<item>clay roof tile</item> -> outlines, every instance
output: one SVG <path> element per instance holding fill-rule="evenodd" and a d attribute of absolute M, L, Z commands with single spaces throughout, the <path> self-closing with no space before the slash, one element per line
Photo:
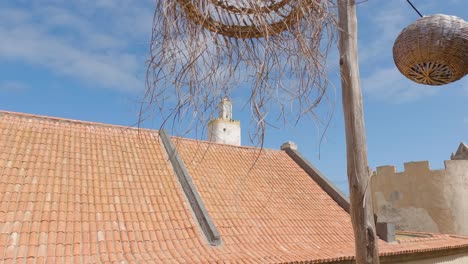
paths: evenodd
<path fill-rule="evenodd" d="M 9 112 L 0 112 L 0 210 L 0 263 L 19 261 L 28 263 L 59 262 L 89 263 L 110 261 L 131 263 L 144 262 L 164 263 L 173 262 L 205 263 L 218 261 L 237 263 L 280 263 L 299 262 L 324 263 L 332 261 L 353 259 L 354 243 L 350 217 L 310 176 L 283 151 L 233 146 L 174 137 L 172 139 L 206 208 L 221 236 L 221 246 L 211 246 L 205 238 L 184 194 L 156 131 Z M 380 253 L 385 256 L 461 248 L 468 248 L 467 238 L 445 235 L 433 235 L 392 245 L 379 240 Z"/>

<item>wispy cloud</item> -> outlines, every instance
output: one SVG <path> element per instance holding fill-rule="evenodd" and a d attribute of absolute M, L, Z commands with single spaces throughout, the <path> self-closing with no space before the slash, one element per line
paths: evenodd
<path fill-rule="evenodd" d="M 21 82 L 15 81 L 1 81 L 0 84 L 0 92 L 21 92 L 27 90 L 29 87 L 30 86 L 26 84 Z"/>
<path fill-rule="evenodd" d="M 394 41 L 397 37 L 401 30 L 411 23 L 411 16 L 408 16 L 406 8 L 405 10 L 399 5 L 391 5 L 390 3 L 382 2 L 369 2 L 368 5 L 363 5 L 364 9 L 361 16 L 363 19 L 360 24 L 360 32 L 370 37 L 364 39 L 360 39 L 359 43 L 360 61 L 364 64 L 369 65 L 384 61 L 388 63 L 393 63 L 392 54 L 392 49 Z M 374 25 L 371 27 L 366 27 L 365 22 Z"/>
<path fill-rule="evenodd" d="M 389 68 L 377 69 L 367 76 L 361 79 L 364 92 L 368 95 L 377 100 L 389 102 L 400 103 L 410 102 L 426 96 L 430 96 L 436 94 L 440 87 L 421 85 L 415 83 L 403 77 L 396 67 L 391 67 Z"/>
<path fill-rule="evenodd" d="M 393 57 L 393 44 L 400 32 L 417 18 L 410 8 L 408 10 L 406 3 L 395 4 L 395 1 L 376 1 L 374 2 L 367 2 L 361 6 L 361 25 L 368 23 L 374 26 L 370 27 L 361 26 L 361 34 L 368 37 L 359 40 L 360 64 L 363 90 L 365 95 L 375 100 L 384 101 L 390 103 L 404 103 L 418 100 L 424 97 L 436 95 L 440 88 L 417 84 L 409 80 L 399 72 L 394 64 Z M 419 7 L 426 9 L 428 3 Z"/>
<path fill-rule="evenodd" d="M 14 61 L 43 67 L 57 74 L 68 76 L 74 79 L 92 86 L 123 90 L 141 90 L 144 86 L 145 53 L 148 47 L 144 42 L 149 39 L 151 24 L 151 4 L 146 10 L 137 5 L 125 5 L 128 1 L 122 1 L 120 7 L 112 1 L 99 1 L 97 6 L 85 1 L 80 1 L 80 6 L 58 6 L 49 1 L 48 4 L 34 5 L 26 12 L 24 8 L 12 7 L 2 7 L 0 13 L 0 53 L 0 60 Z M 135 50 L 135 43 L 142 43 L 141 49 Z M 95 21 L 101 19 L 106 17 L 107 21 Z"/>

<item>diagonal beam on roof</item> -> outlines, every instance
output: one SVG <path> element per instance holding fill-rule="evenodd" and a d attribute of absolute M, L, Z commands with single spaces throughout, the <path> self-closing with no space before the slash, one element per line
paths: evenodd
<path fill-rule="evenodd" d="M 210 216 L 207 211 L 203 201 L 197 190 L 187 169 L 184 163 L 167 132 L 163 129 L 159 130 L 159 135 L 170 161 L 179 182 L 195 216 L 197 221 L 211 246 L 216 246 L 221 244 L 221 238 L 219 233 Z"/>
<path fill-rule="evenodd" d="M 302 155 L 299 151 L 287 144 L 282 144 L 284 145 L 280 148 L 284 151 L 318 184 L 331 198 L 347 212 L 350 213 L 350 206 L 349 199 L 331 182 L 315 167 L 306 159 Z"/>

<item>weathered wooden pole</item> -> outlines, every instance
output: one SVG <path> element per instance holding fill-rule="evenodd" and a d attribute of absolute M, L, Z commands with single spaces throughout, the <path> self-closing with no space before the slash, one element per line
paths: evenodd
<path fill-rule="evenodd" d="M 342 99 L 344 115 L 346 136 L 347 154 L 347 170 L 350 193 L 351 217 L 355 238 L 355 251 L 357 264 L 374 264 L 379 263 L 379 259 L 374 219 L 373 213 L 372 194 L 370 188 L 370 171 L 368 167 L 366 139 L 363 112 L 362 95 L 360 86 L 358 57 L 357 34 L 357 22 L 355 0 L 338 0 L 339 26 L 339 39 L 340 65 L 342 89 Z"/>

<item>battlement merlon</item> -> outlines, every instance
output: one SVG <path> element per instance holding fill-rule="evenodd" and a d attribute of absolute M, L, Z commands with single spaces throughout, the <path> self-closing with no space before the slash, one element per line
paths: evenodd
<path fill-rule="evenodd" d="M 374 176 L 385 175 L 392 175 L 402 174 L 413 175 L 426 174 L 430 172 L 442 173 L 448 170 L 452 170 L 454 168 L 466 168 L 468 171 L 468 160 L 444 160 L 444 168 L 431 170 L 429 161 L 418 161 L 408 162 L 404 163 L 404 171 L 397 171 L 396 167 L 392 165 L 379 166 L 373 173 Z"/>
<path fill-rule="evenodd" d="M 418 161 L 414 162 L 408 162 L 404 163 L 404 170 L 403 172 L 399 172 L 397 171 L 395 166 L 391 165 L 379 166 L 374 173 L 374 174 L 381 175 L 386 175 L 391 174 L 389 175 L 394 175 L 398 173 L 410 173 L 423 171 L 425 172 L 430 170 L 429 162 L 427 161 Z"/>
<path fill-rule="evenodd" d="M 418 161 L 414 162 L 408 162 L 404 163 L 404 172 L 407 173 L 418 173 L 424 171 L 422 172 L 427 172 L 431 170 L 429 165 L 429 161 Z"/>
<path fill-rule="evenodd" d="M 374 173 L 378 174 L 385 174 L 389 173 L 394 174 L 396 173 L 396 167 L 394 166 L 388 165 L 384 165 L 386 166 L 380 166 L 376 168 L 376 172 L 373 173 L 376 174 Z"/>

